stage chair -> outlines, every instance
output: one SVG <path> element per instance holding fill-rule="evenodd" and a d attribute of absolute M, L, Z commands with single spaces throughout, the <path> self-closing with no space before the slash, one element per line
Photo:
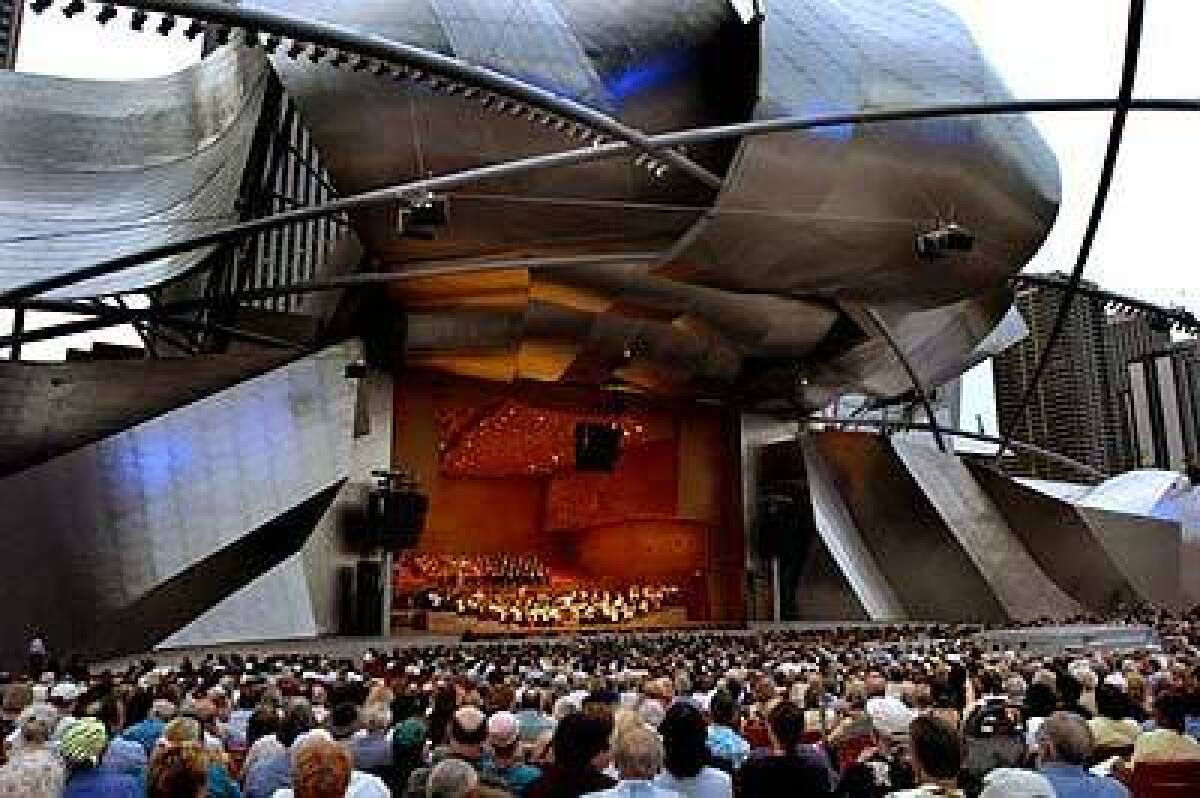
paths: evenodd
<path fill-rule="evenodd" d="M 1194 798 L 1200 794 L 1200 760 L 1180 760 L 1182 761 L 1139 762 L 1133 767 L 1131 785 L 1132 798 Z"/>

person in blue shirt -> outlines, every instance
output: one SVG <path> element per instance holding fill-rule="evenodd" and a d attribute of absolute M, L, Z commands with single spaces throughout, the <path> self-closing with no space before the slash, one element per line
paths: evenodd
<path fill-rule="evenodd" d="M 707 730 L 707 744 L 713 756 L 728 763 L 731 770 L 740 766 L 750 754 L 751 746 L 735 729 L 737 721 L 737 709 L 734 697 L 724 690 L 718 690 L 710 699 L 710 714 L 712 721 Z"/>
<path fill-rule="evenodd" d="M 133 775 L 105 770 L 99 767 L 101 759 L 108 745 L 108 736 L 104 725 L 100 720 L 88 717 L 76 721 L 65 730 L 59 742 L 59 750 L 69 774 L 61 798 L 141 798 L 144 794 L 144 788 Z"/>
<path fill-rule="evenodd" d="M 490 765 L 490 771 L 497 777 L 517 796 L 524 796 L 534 782 L 541 777 L 541 769 L 522 762 L 517 757 L 521 730 L 519 718 L 511 712 L 502 711 L 494 714 L 488 719 L 488 743 L 493 755 Z"/>
<path fill-rule="evenodd" d="M 1114 778 L 1094 775 L 1086 767 L 1093 750 L 1093 738 L 1085 720 L 1077 714 L 1056 711 L 1043 722 L 1037 733 L 1038 770 L 1053 786 L 1058 798 L 1129 798 L 1129 790 Z"/>
<path fill-rule="evenodd" d="M 148 757 L 152 753 L 155 745 L 161 737 L 166 725 L 175 715 L 175 705 L 164 699 L 159 699 L 154 701 L 146 718 L 126 728 L 120 737 L 140 744 Z"/>

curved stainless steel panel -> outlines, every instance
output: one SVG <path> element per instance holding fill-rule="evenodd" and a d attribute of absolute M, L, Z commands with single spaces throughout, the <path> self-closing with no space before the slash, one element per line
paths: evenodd
<path fill-rule="evenodd" d="M 0 287 L 8 288 L 91 264 L 101 259 L 213 230 L 237 219 L 234 204 L 268 75 L 264 58 L 255 52 L 226 46 L 195 66 L 165 78 L 131 82 L 97 82 L 0 71 L 0 95 L 7 100 L 0 127 Z M 198 263 L 210 250 L 202 249 L 57 291 L 55 296 L 78 297 L 138 290 L 177 276 Z"/>
<path fill-rule="evenodd" d="M 266 5 L 435 50 L 513 75 L 598 107 L 650 132 L 732 121 L 731 109 L 749 106 L 748 97 L 733 97 L 704 82 L 706 73 L 697 67 L 730 25 L 741 25 L 724 0 L 691 2 L 685 16 L 671 0 L 603 3 L 556 0 L 416 0 L 412 2 L 283 0 Z M 476 99 L 434 92 L 426 85 L 337 69 L 277 54 L 273 63 L 316 140 L 339 191 L 349 193 L 578 145 L 568 132 L 529 118 L 520 108 L 485 107 Z M 480 184 L 480 196 L 453 201 L 449 223 L 432 243 L 398 239 L 392 212 L 366 213 L 359 217 L 360 234 L 385 262 L 399 262 L 510 251 L 533 252 L 625 249 L 669 242 L 682 233 L 711 200 L 712 192 L 687 176 L 670 172 L 660 178 L 628 159 L 534 173 L 520 178 Z M 543 206 L 532 212 L 504 201 L 504 196 L 628 200 L 697 206 L 692 211 L 656 212 L 620 207 Z M 711 168 L 722 168 L 721 147 L 709 147 L 689 154 Z"/>
<path fill-rule="evenodd" d="M 657 180 L 629 162 L 597 163 L 488 184 L 451 199 L 450 221 L 433 243 L 399 239 L 391 212 L 362 213 L 358 224 L 384 263 L 517 252 L 532 254 L 646 248 L 676 241 L 677 255 L 657 267 L 580 269 L 533 279 L 587 291 L 608 300 L 582 340 L 540 336 L 531 319 L 520 340 L 555 343 L 560 360 L 571 346 L 577 362 L 561 374 L 594 379 L 637 331 L 627 319 L 654 316 L 646 336 L 670 321 L 671 336 L 693 336 L 693 351 L 709 351 L 706 339 L 722 338 L 724 355 L 804 357 L 831 326 L 830 300 L 871 303 L 909 338 L 932 385 L 968 366 L 975 347 L 1004 314 L 992 299 L 976 303 L 1025 263 L 1051 226 L 1057 209 L 1058 179 L 1055 160 L 1025 117 L 979 117 L 782 133 L 738 142 L 732 164 L 719 148 L 691 154 L 729 179 L 707 218 L 708 191 L 681 174 Z M 586 0 L 419 0 L 409 3 L 278 0 L 279 7 L 453 55 L 551 88 L 650 132 L 742 118 L 851 111 L 953 101 L 1003 100 L 1007 94 L 957 19 L 932 0 L 772 2 L 761 29 L 742 24 L 725 2 L 690 3 L 686 14 L 667 1 L 594 3 Z M 344 191 L 351 192 L 567 146 L 569 138 L 555 129 L 421 86 L 279 57 L 274 60 Z M 830 360 L 819 370 L 831 383 L 894 396 L 907 390 L 891 355 L 872 339 Z M 957 221 L 976 233 L 975 250 L 929 263 L 916 259 L 914 237 L 941 219 Z M 586 203 L 595 199 L 671 204 L 658 210 Z M 704 363 L 698 373 L 729 374 L 728 364 Z M 745 291 L 780 295 L 749 304 Z M 701 299 L 688 284 L 700 282 L 711 291 Z M 551 202 L 521 207 L 517 202 L 541 197 Z M 659 369 L 679 367 L 646 355 Z"/>
<path fill-rule="evenodd" d="M 985 116 L 841 127 L 770 135 L 744 140 L 715 209 L 719 212 L 684 258 L 714 284 L 734 288 L 930 306 L 988 291 L 1022 267 L 1041 244 L 1056 216 L 1059 194 L 1056 159 L 1025 117 Z M 960 101 L 1000 101 L 1009 95 L 980 54 L 963 24 L 933 0 L 794 0 L 770 4 L 764 23 L 763 92 L 755 117 L 842 113 Z M 960 223 L 976 234 L 974 251 L 929 262 L 916 258 L 914 235 L 937 224 L 939 219 Z"/>

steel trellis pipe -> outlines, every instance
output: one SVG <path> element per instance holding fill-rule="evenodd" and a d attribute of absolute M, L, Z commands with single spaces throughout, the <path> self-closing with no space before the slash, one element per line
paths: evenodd
<path fill-rule="evenodd" d="M 1127 119 L 1130 110 L 1141 45 L 1145 0 L 1131 0 L 1128 19 L 1122 75 L 1111 125 L 1107 147 L 1091 211 L 1075 264 L 1070 274 L 1052 326 L 1017 408 L 1001 427 L 1001 442 L 994 457 L 998 460 L 1018 424 L 1022 421 L 1047 367 L 1055 346 L 1063 331 L 1082 278 L 1106 204 Z"/>
<path fill-rule="evenodd" d="M 229 5 L 218 0 L 106 0 L 113 5 L 185 17 L 242 29 L 279 34 L 294 40 L 421 68 L 518 99 L 537 107 L 576 121 L 628 143 L 635 149 L 649 153 L 680 169 L 711 188 L 720 189 L 723 180 L 685 156 L 655 143 L 647 134 L 589 106 L 492 69 L 409 44 L 362 32 L 337 24 L 254 7 Z"/>
<path fill-rule="evenodd" d="M 12 305 L 47 292 L 191 250 L 314 219 L 368 207 L 402 201 L 418 192 L 449 190 L 487 179 L 622 157 L 631 149 L 627 143 L 613 142 L 602 145 L 584 147 L 493 164 L 344 197 L 316 206 L 303 207 L 242 222 L 175 242 L 158 245 L 0 292 L 0 306 Z M 651 135 L 650 140 L 661 147 L 796 130 L 807 130 L 851 124 L 869 124 L 962 116 L 1007 115 L 1020 113 L 1112 110 L 1117 100 L 1090 99 L 1086 100 L 1042 100 L 987 103 L 962 103 L 822 116 L 797 116 Z M 1131 109 L 1152 111 L 1200 111 L 1200 100 L 1174 99 L 1131 100 Z"/>

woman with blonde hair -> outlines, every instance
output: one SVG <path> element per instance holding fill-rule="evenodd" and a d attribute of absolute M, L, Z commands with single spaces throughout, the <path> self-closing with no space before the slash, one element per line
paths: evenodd
<path fill-rule="evenodd" d="M 214 754 L 204 746 L 204 733 L 199 721 L 190 717 L 178 717 L 167 724 L 153 756 L 158 756 L 162 750 L 178 747 L 195 746 L 204 754 L 207 774 L 206 791 L 207 798 L 241 798 L 241 791 L 231 777 L 222 758 Z"/>

